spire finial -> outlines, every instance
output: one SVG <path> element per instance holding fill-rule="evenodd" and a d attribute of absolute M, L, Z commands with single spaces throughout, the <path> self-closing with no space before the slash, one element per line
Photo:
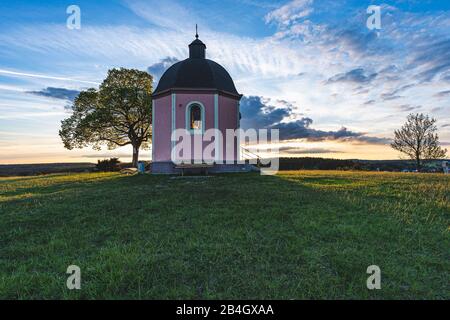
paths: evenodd
<path fill-rule="evenodd" d="M 198 33 L 198 27 L 196 23 L 196 35 L 195 36 L 197 40 L 199 38 Z"/>

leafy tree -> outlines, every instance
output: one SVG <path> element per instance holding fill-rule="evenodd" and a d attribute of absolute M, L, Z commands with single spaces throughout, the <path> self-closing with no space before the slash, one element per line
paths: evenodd
<path fill-rule="evenodd" d="M 436 119 L 427 117 L 429 115 L 417 114 L 411 114 L 407 116 L 407 121 L 400 130 L 394 131 L 395 137 L 391 147 L 407 155 L 410 159 L 415 161 L 417 170 L 420 171 L 422 167 L 423 160 L 440 159 L 446 157 L 447 150 L 440 147 L 439 142 L 438 133 L 437 135 Z"/>
<path fill-rule="evenodd" d="M 133 149 L 133 166 L 137 166 L 140 148 L 148 149 L 151 137 L 152 109 L 152 76 L 145 72 L 137 70 L 120 68 L 109 70 L 107 77 L 102 83 L 98 90 L 92 88 L 81 92 L 75 100 L 72 107 L 73 113 L 70 117 L 62 121 L 62 125 L 59 134 L 66 149 L 81 148 L 91 146 L 96 150 L 100 150 L 102 145 L 106 145 L 110 150 L 121 146 L 132 145 Z"/>

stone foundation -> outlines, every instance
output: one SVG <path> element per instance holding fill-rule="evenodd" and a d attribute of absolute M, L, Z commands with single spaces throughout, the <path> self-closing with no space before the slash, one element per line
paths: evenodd
<path fill-rule="evenodd" d="M 247 164 L 240 164 L 234 163 L 236 164 L 215 164 L 212 168 L 208 168 L 208 173 L 231 173 L 244 172 L 259 171 L 259 169 L 253 165 Z M 151 174 L 181 174 L 181 169 L 176 169 L 175 167 L 176 165 L 172 162 L 152 162 L 151 167 Z M 191 171 L 196 173 L 200 170 L 194 170 Z M 185 172 L 189 172 L 189 169 L 185 169 Z"/>

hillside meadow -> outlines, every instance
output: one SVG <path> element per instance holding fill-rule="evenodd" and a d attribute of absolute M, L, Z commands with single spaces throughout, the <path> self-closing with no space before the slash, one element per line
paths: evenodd
<path fill-rule="evenodd" d="M 292 171 L 273 176 L 261 176 L 257 174 L 234 174 L 203 177 L 180 177 L 143 175 L 127 176 L 116 173 L 84 173 L 0 178 L 0 298 L 7 299 L 351 299 L 450 299 L 449 277 L 450 263 L 450 177 L 440 174 L 415 174 L 324 171 Z M 381 268 L 381 290 L 368 290 L 366 286 L 366 268 L 375 264 Z M 81 267 L 81 290 L 68 290 L 66 268 L 72 264 Z"/>

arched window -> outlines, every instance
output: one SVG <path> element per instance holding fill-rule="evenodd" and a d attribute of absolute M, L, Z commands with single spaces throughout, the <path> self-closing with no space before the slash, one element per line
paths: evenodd
<path fill-rule="evenodd" d="M 196 105 L 192 105 L 194 106 L 191 106 L 190 115 L 190 129 L 193 130 L 201 130 L 202 121 L 201 116 L 201 110 L 200 106 Z"/>
<path fill-rule="evenodd" d="M 204 111 L 203 106 L 199 103 L 192 103 L 187 106 L 186 115 L 186 126 L 189 131 L 198 133 L 203 132 L 204 128 Z"/>

